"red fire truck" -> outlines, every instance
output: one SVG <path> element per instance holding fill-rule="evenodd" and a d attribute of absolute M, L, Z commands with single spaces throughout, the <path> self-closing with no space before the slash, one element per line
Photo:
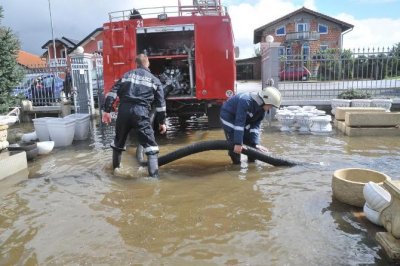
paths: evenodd
<path fill-rule="evenodd" d="M 127 71 L 136 67 L 134 60 L 136 55 L 140 53 L 147 54 L 150 60 L 150 68 L 153 74 L 160 78 L 163 84 L 167 103 L 167 115 L 182 118 L 187 118 L 193 116 L 208 115 L 209 126 L 217 126 L 219 122 L 219 109 L 224 100 L 235 93 L 235 79 L 236 75 L 235 60 L 235 52 L 231 20 L 225 8 L 221 4 L 219 0 L 209 1 L 194 0 L 192 5 L 183 5 L 178 0 L 178 6 L 171 7 L 145 8 L 114 12 L 109 14 L 110 22 L 104 24 L 103 61 L 105 93 L 109 91 L 114 83 Z"/>

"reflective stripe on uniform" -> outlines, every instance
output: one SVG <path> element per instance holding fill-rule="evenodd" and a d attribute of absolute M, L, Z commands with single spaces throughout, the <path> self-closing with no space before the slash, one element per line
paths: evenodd
<path fill-rule="evenodd" d="M 156 110 L 158 112 L 165 112 L 166 110 L 166 106 L 162 106 L 164 107 L 157 107 Z"/>
<path fill-rule="evenodd" d="M 126 78 L 122 78 L 122 82 L 130 82 L 133 84 L 138 85 L 142 85 L 148 87 L 150 87 L 156 90 L 157 89 L 157 85 L 153 83 L 151 78 L 143 76 L 135 75 L 130 76 L 132 77 Z"/>
<path fill-rule="evenodd" d="M 159 150 L 158 146 L 148 146 L 150 147 L 146 147 L 144 150 L 145 153 L 153 151 L 158 152 Z"/>
<path fill-rule="evenodd" d="M 111 98 L 115 99 L 117 98 L 117 94 L 114 92 L 110 92 L 112 91 L 108 92 L 106 97 L 113 97 Z"/>
<path fill-rule="evenodd" d="M 244 131 L 244 127 L 236 126 L 233 125 L 233 124 L 226 121 L 221 118 L 221 122 L 225 125 L 235 130 Z"/>
<path fill-rule="evenodd" d="M 259 130 L 257 129 L 250 129 L 250 133 L 259 133 Z"/>
<path fill-rule="evenodd" d="M 254 115 L 254 114 L 250 112 L 247 112 L 247 114 L 251 119 Z"/>
<path fill-rule="evenodd" d="M 244 127 L 246 128 L 244 129 L 248 129 L 246 130 L 250 129 L 250 124 Z"/>

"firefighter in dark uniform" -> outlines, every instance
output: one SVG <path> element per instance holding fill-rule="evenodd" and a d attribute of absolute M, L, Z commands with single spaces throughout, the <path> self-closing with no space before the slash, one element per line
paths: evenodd
<path fill-rule="evenodd" d="M 150 64 L 147 56 L 143 54 L 139 54 L 136 59 L 137 68 L 125 73 L 122 78 L 115 83 L 112 89 L 106 96 L 102 121 L 107 124 L 111 122 L 111 117 L 110 112 L 112 111 L 113 105 L 118 95 L 120 102 L 116 124 L 116 134 L 114 142 L 111 146 L 113 150 L 113 169 L 118 168 L 120 165 L 122 151 L 125 151 L 125 146 L 126 140 L 131 129 L 137 130 L 139 143 L 144 147 L 144 151 L 148 158 L 148 167 L 149 175 L 153 177 L 158 177 L 158 157 L 159 149 L 155 139 L 153 130 L 150 119 L 150 113 L 153 103 L 156 108 L 156 124 L 158 124 L 160 133 L 163 134 L 167 131 L 165 120 L 166 107 L 162 85 L 158 78 L 153 75 L 148 68 Z"/>
<path fill-rule="evenodd" d="M 258 149 L 265 152 L 268 152 L 267 148 L 260 145 L 260 126 L 261 122 L 264 118 L 266 113 L 273 107 L 279 108 L 281 101 L 281 96 L 279 91 L 275 88 L 269 85 L 260 92 L 254 92 L 240 93 L 229 98 L 223 105 L 221 109 L 220 116 L 224 131 L 227 141 L 233 144 L 233 149 L 228 153 L 234 164 L 240 164 L 240 155 L 243 148 L 242 144 L 244 144 Z M 248 158 L 248 162 L 254 162 L 254 158 Z"/>

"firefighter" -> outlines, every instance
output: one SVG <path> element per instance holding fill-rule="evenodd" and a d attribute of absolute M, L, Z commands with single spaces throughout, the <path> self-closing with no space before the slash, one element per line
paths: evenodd
<path fill-rule="evenodd" d="M 150 119 L 150 111 L 153 104 L 156 108 L 156 119 L 155 123 L 158 124 L 160 133 L 164 134 L 167 129 L 165 122 L 166 110 L 164 95 L 161 83 L 149 70 L 149 60 L 147 56 L 143 54 L 139 54 L 136 58 L 137 69 L 126 72 L 114 85 L 112 89 L 106 96 L 102 121 L 107 124 L 111 122 L 111 117 L 110 113 L 114 103 L 118 95 L 120 102 L 116 124 L 116 134 L 114 142 L 111 146 L 113 150 L 113 169 L 120 167 L 121 155 L 122 151 L 125 151 L 125 145 L 127 137 L 131 129 L 137 129 L 139 143 L 143 146 L 148 159 L 148 172 L 151 177 L 158 177 L 158 158 L 159 148 L 155 140 L 154 133 Z"/>
<path fill-rule="evenodd" d="M 260 145 L 260 126 L 261 122 L 264 118 L 266 113 L 273 107 L 279 108 L 281 101 L 281 94 L 277 89 L 271 86 L 268 86 L 260 92 L 254 92 L 240 93 L 229 98 L 223 105 L 221 109 L 220 116 L 224 131 L 227 141 L 233 144 L 233 149 L 228 153 L 232 160 L 233 164 L 240 164 L 240 155 L 243 148 L 242 143 L 258 149 L 264 152 L 268 152 L 268 149 Z M 248 158 L 248 162 L 254 162 L 254 158 Z"/>

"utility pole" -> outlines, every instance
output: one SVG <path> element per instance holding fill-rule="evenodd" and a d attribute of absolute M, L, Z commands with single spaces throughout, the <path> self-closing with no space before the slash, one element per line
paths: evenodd
<path fill-rule="evenodd" d="M 54 35 L 53 25 L 51 9 L 51 2 L 52 1 L 48 0 L 49 8 L 50 19 L 51 25 L 51 31 L 53 46 L 53 53 L 55 66 L 57 67 L 57 62 L 56 51 Z"/>

